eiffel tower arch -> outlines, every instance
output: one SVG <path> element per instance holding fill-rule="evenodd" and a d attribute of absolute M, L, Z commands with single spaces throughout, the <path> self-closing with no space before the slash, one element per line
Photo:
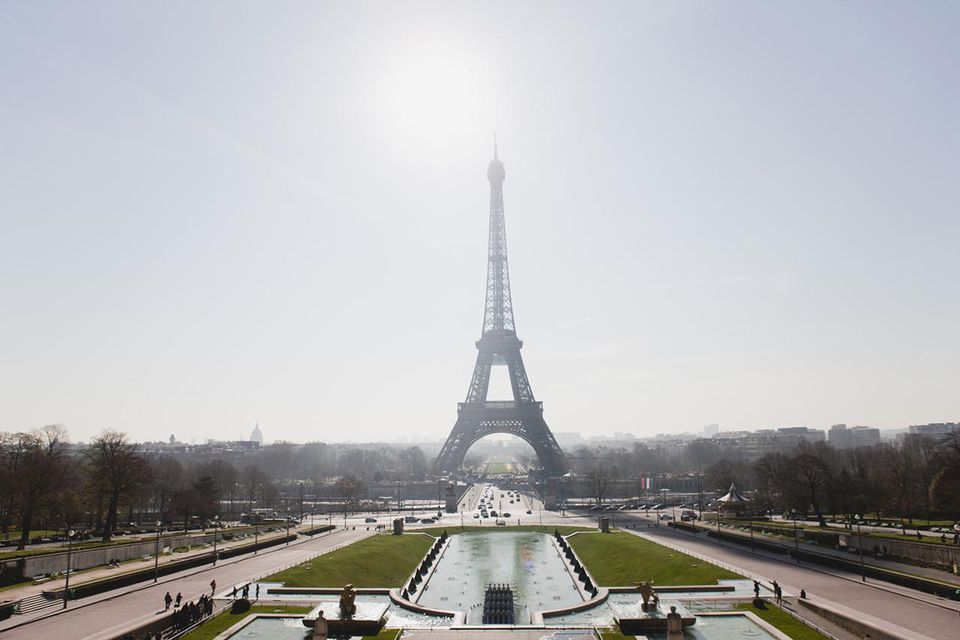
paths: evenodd
<path fill-rule="evenodd" d="M 476 343 L 478 354 L 466 400 L 458 405 L 458 418 L 434 464 L 436 473 L 451 473 L 460 469 L 468 449 L 478 440 L 488 435 L 499 433 L 514 435 L 524 440 L 533 448 L 546 475 L 559 476 L 569 469 L 564 456 L 544 419 L 542 402 L 536 401 L 521 356 L 522 341 L 518 339 L 515 328 L 508 265 L 502 188 L 505 175 L 503 163 L 499 160 L 495 144 L 493 158 L 488 167 L 487 176 L 490 183 L 490 213 L 486 293 L 482 336 Z M 491 372 L 493 366 L 507 366 L 509 374 L 513 399 L 509 401 L 487 401 Z"/>

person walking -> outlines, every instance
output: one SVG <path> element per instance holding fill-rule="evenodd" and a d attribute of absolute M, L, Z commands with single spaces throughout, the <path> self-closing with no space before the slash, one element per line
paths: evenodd
<path fill-rule="evenodd" d="M 174 607 L 174 611 L 179 610 L 182 600 L 182 595 L 179 591 L 175 598 Z"/>
<path fill-rule="evenodd" d="M 260 589 L 260 585 L 258 582 L 255 587 L 255 599 L 259 601 Z"/>
<path fill-rule="evenodd" d="M 210 582 L 211 592 L 211 598 L 214 594 L 216 589 L 216 581 L 215 579 Z"/>
<path fill-rule="evenodd" d="M 753 582 L 753 587 L 755 595 L 755 598 L 759 598 L 760 592 L 760 586 L 759 581 L 755 580 Z"/>
<path fill-rule="evenodd" d="M 168 611 L 170 607 L 173 600 L 173 599 L 169 592 L 167 592 L 164 597 L 164 601 L 165 605 L 164 611 Z"/>
<path fill-rule="evenodd" d="M 235 584 L 232 590 L 232 598 L 235 600 L 237 596 L 237 587 Z"/>

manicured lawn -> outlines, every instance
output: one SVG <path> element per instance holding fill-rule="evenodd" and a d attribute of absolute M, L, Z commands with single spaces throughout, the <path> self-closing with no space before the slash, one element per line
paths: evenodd
<path fill-rule="evenodd" d="M 637 636 L 630 636 L 624 635 L 615 629 L 599 629 L 600 636 L 602 640 L 632 640 Z"/>
<path fill-rule="evenodd" d="M 387 534 L 370 537 L 307 562 L 264 578 L 264 581 L 282 582 L 289 587 L 340 587 L 351 582 L 356 587 L 399 587 L 410 575 L 433 543 L 434 539 L 418 533 L 409 533 L 398 536 Z"/>
<path fill-rule="evenodd" d="M 735 579 L 743 577 L 704 561 L 625 532 L 616 532 L 608 534 L 594 533 L 577 535 L 569 538 L 571 546 L 601 586 L 630 586 L 642 581 L 649 581 L 658 586 L 681 585 L 711 585 L 722 579 Z"/>
<path fill-rule="evenodd" d="M 233 614 L 228 611 L 216 616 L 182 638 L 182 640 L 211 640 L 224 631 L 241 620 L 251 615 L 259 613 L 287 613 L 297 615 L 302 615 L 310 612 L 313 607 L 307 606 L 254 606 L 247 612 L 240 614 Z"/>
<path fill-rule="evenodd" d="M 402 629 L 382 629 L 377 635 L 373 636 L 370 635 L 362 637 L 366 640 L 396 640 L 402 632 Z"/>
<path fill-rule="evenodd" d="M 814 630 L 781 610 L 771 605 L 764 609 L 757 609 L 750 603 L 742 603 L 737 606 L 738 609 L 751 612 L 787 635 L 793 640 L 823 640 L 827 637 Z"/>

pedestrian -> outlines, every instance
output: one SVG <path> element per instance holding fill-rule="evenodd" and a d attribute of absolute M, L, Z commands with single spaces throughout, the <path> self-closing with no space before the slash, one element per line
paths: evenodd
<path fill-rule="evenodd" d="M 236 599 L 237 595 L 237 587 L 235 584 L 232 590 L 232 598 L 235 599 Z"/>
<path fill-rule="evenodd" d="M 759 598 L 760 592 L 760 586 L 759 581 L 755 580 L 753 582 L 753 587 L 755 595 L 755 598 Z"/>
<path fill-rule="evenodd" d="M 258 582 L 255 587 L 255 596 L 256 600 L 259 600 L 260 590 L 260 585 Z"/>
<path fill-rule="evenodd" d="M 177 610 L 179 609 L 182 601 L 182 595 L 179 591 L 175 599 L 174 609 Z"/>
<path fill-rule="evenodd" d="M 806 599 L 807 597 L 805 590 L 802 588 L 801 587 L 800 596 L 798 596 L 802 599 Z"/>
<path fill-rule="evenodd" d="M 215 592 L 216 588 L 216 581 L 215 579 L 210 582 L 211 592 L 211 596 L 213 596 Z"/>
<path fill-rule="evenodd" d="M 173 600 L 173 599 L 169 592 L 167 592 L 164 597 L 165 609 L 164 608 L 165 611 L 169 610 L 171 604 Z"/>

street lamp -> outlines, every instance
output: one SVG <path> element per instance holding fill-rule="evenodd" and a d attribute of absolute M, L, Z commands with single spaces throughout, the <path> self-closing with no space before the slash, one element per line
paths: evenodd
<path fill-rule="evenodd" d="M 214 542 L 213 555 L 213 566 L 216 566 L 217 561 L 218 557 L 217 550 L 217 531 L 219 527 L 219 515 L 214 515 L 214 537 L 213 544 Z"/>
<path fill-rule="evenodd" d="M 258 545 L 259 523 L 258 518 L 257 520 L 255 516 L 255 545 L 254 554 L 257 555 L 258 553 Z"/>
<path fill-rule="evenodd" d="M 72 539 L 74 535 L 74 531 L 71 529 L 67 531 L 68 537 L 68 549 L 67 562 L 66 579 L 63 598 L 63 608 L 66 609 L 68 605 L 69 593 L 69 584 L 71 568 Z"/>
<path fill-rule="evenodd" d="M 154 583 L 158 582 L 158 568 L 160 548 L 160 542 L 161 528 L 162 522 L 159 520 L 156 521 L 157 529 L 157 534 L 155 546 L 155 570 Z"/>
<path fill-rule="evenodd" d="M 304 498 L 304 485 L 302 481 L 299 484 L 299 490 L 300 496 L 299 494 L 300 503 L 299 508 L 300 514 L 299 521 L 302 525 L 304 514 L 303 504 Z"/>
<path fill-rule="evenodd" d="M 796 560 L 797 564 L 800 564 L 799 538 L 796 516 L 796 511 L 793 514 L 793 519 L 795 538 Z"/>
<path fill-rule="evenodd" d="M 860 519 L 858 516 L 857 518 L 858 544 L 859 550 L 861 569 L 861 573 L 862 581 L 866 583 L 865 570 L 864 558 L 863 549 L 863 540 L 861 530 Z"/>

